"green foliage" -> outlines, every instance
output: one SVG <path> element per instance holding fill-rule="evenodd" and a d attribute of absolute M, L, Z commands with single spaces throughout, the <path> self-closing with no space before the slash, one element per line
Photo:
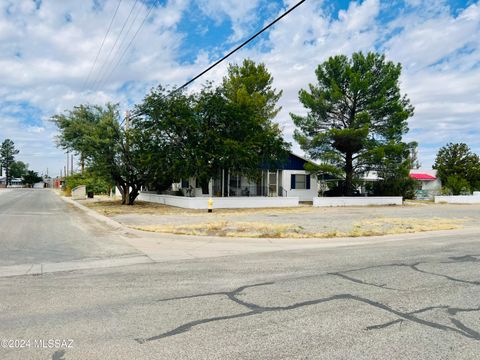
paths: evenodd
<path fill-rule="evenodd" d="M 222 168 L 241 172 L 254 177 L 262 165 L 273 165 L 285 157 L 289 144 L 284 142 L 279 126 L 272 121 L 279 110 L 276 104 L 282 93 L 272 88 L 273 79 L 263 64 L 258 64 L 246 59 L 241 65 L 230 65 L 221 86 L 215 87 L 208 83 L 200 92 L 191 94 L 180 91 L 169 91 L 161 86 L 152 91 L 136 109 L 135 116 L 131 119 L 128 130 L 122 128 L 119 123 L 118 107 L 112 104 L 104 107 L 82 105 L 52 118 L 61 133 L 56 140 L 59 147 L 80 154 L 86 164 L 96 175 L 113 182 L 122 190 L 123 202 L 127 204 L 133 203 L 141 186 L 147 186 L 151 189 L 164 190 L 173 182 L 193 175 L 202 183 L 217 175 Z M 127 198 L 125 193 L 130 186 L 132 190 Z"/>
<path fill-rule="evenodd" d="M 23 176 L 23 183 L 28 186 L 31 187 L 35 184 L 43 181 L 43 179 L 42 177 L 38 175 L 38 173 L 32 170 L 28 170 Z"/>
<path fill-rule="evenodd" d="M 258 173 L 261 165 L 272 164 L 284 158 L 288 145 L 283 140 L 280 128 L 271 121 L 279 110 L 275 107 L 281 93 L 272 89 L 271 84 L 273 80 L 263 64 L 257 65 L 248 59 L 241 66 L 231 65 L 228 70 L 228 76 L 224 78 L 221 86 L 215 87 L 211 84 L 206 84 L 200 92 L 189 95 L 179 91 L 168 92 L 165 88 L 159 87 L 150 93 L 136 109 L 144 116 L 134 119 L 135 125 L 146 138 L 152 137 L 156 140 L 152 145 L 152 152 L 159 155 L 155 178 L 158 185 L 167 183 L 165 179 L 178 180 L 185 177 L 194 176 L 203 183 L 216 176 L 223 169 L 228 169 L 255 177 Z"/>
<path fill-rule="evenodd" d="M 403 176 L 397 178 L 393 177 L 376 182 L 372 183 L 370 187 L 373 195 L 376 196 L 401 196 L 405 199 L 415 199 L 416 190 L 418 187 L 418 182 L 412 178 Z"/>
<path fill-rule="evenodd" d="M 437 175 L 441 180 L 444 186 L 448 188 L 455 194 L 460 194 L 463 188 L 463 192 L 480 189 L 480 160 L 479 156 L 471 151 L 467 144 L 463 143 L 449 143 L 438 151 L 433 169 L 437 169 Z"/>
<path fill-rule="evenodd" d="M 10 172 L 11 166 L 15 159 L 15 156 L 20 152 L 15 147 L 14 142 L 10 139 L 5 139 L 2 143 L 0 147 L 0 166 L 5 169 L 5 173 L 7 184 L 10 184 L 12 176 Z"/>
<path fill-rule="evenodd" d="M 28 173 L 28 164 L 25 163 L 21 161 L 15 161 L 11 163 L 10 170 L 10 174 L 12 178 L 21 178 Z"/>
<path fill-rule="evenodd" d="M 121 189 L 123 204 L 132 205 L 139 193 L 141 187 L 148 181 L 150 174 L 149 162 L 153 156 L 147 152 L 136 129 L 129 129 L 128 131 L 120 126 L 120 117 L 118 111 L 118 105 L 107 104 L 105 107 L 99 106 L 82 105 L 62 114 L 53 116 L 52 120 L 57 126 L 60 133 L 56 140 L 59 147 L 79 154 L 94 174 L 113 183 Z"/>
<path fill-rule="evenodd" d="M 443 185 L 444 187 L 450 191 L 452 195 L 470 195 L 471 193 L 471 187 L 469 181 L 463 178 L 459 175 L 449 175 Z"/>
<path fill-rule="evenodd" d="M 380 155 L 391 152 L 387 148 L 398 145 L 403 149 L 408 146 L 402 142 L 402 137 L 408 130 L 407 121 L 413 114 L 413 108 L 407 98 L 400 93 L 399 80 L 402 65 L 386 61 L 384 55 L 373 53 L 353 53 L 351 60 L 342 55 L 331 57 L 316 69 L 317 85 L 310 84 L 308 90 L 301 89 L 298 98 L 308 111 L 306 116 L 290 114 L 297 128 L 294 137 L 304 150 L 314 158 L 335 167 L 343 173 L 344 180 L 343 195 L 353 194 L 355 179 L 367 170 L 378 170 L 384 160 L 391 161 L 395 158 L 399 161 L 394 165 L 401 169 L 403 160 L 396 156 L 389 160 Z"/>
<path fill-rule="evenodd" d="M 92 192 L 95 194 L 108 194 L 113 186 L 112 182 L 87 170 L 82 173 L 73 174 L 65 178 L 65 187 L 71 189 L 81 185 L 85 185 L 87 192 Z"/>

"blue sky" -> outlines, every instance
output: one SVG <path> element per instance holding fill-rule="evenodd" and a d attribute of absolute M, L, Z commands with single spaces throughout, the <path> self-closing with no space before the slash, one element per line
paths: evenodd
<path fill-rule="evenodd" d="M 60 1 L 52 0 L 31 1 L 1 0 L 0 8 L 0 140 L 8 137 L 15 141 L 21 152 L 18 159 L 28 162 L 31 168 L 43 173 L 48 167 L 50 175 L 57 175 L 64 166 L 65 156 L 54 144 L 55 129 L 48 120 L 52 115 L 82 103 L 119 102 L 124 109 L 139 101 L 154 86 L 160 84 L 181 85 L 295 3 L 295 0 L 249 0 L 161 0 L 151 12 L 144 26 L 124 55 L 120 57 L 147 12 L 153 0 L 122 0 L 108 36 L 90 77 L 88 75 L 119 0 Z M 389 60 L 403 63 L 401 86 L 416 108 L 406 139 L 419 141 L 421 165 L 428 168 L 432 164 L 437 150 L 448 142 L 467 142 L 475 152 L 480 153 L 480 5 L 478 1 L 406 0 L 323 1 L 307 0 L 304 4 L 249 46 L 233 56 L 229 61 L 238 62 L 247 57 L 266 64 L 275 78 L 274 86 L 285 91 L 280 103 L 283 108 L 276 120 L 282 127 L 286 138 L 293 143 L 294 150 L 301 152 L 291 138 L 294 128 L 288 113 L 304 113 L 297 97 L 298 90 L 315 81 L 314 68 L 330 56 L 338 54 L 350 55 L 354 51 L 383 51 Z M 190 87 L 197 90 L 205 80 L 219 81 L 225 74 L 226 64 L 222 64 Z"/>

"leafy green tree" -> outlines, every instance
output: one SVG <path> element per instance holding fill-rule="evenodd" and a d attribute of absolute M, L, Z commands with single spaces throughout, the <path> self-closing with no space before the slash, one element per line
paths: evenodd
<path fill-rule="evenodd" d="M 137 131 L 133 128 L 125 129 L 120 126 L 120 118 L 117 105 L 108 104 L 104 107 L 98 106 L 82 105 L 64 113 L 52 117 L 52 121 L 57 125 L 60 133 L 57 138 L 57 145 L 66 150 L 80 153 L 87 165 L 96 175 L 101 177 L 108 182 L 112 182 L 120 189 L 122 196 L 122 204 L 133 205 L 139 193 L 140 189 L 147 181 L 150 175 L 149 163 L 153 154 L 148 154 L 144 149 L 144 144 L 138 141 Z"/>
<path fill-rule="evenodd" d="M 375 53 L 364 54 L 360 52 L 353 54 L 351 59 L 342 55 L 331 57 L 316 69 L 317 85 L 310 84 L 308 90 L 300 89 L 299 100 L 308 111 L 306 116 L 290 114 L 297 128 L 294 137 L 304 150 L 324 164 L 342 172 L 344 177 L 342 193 L 347 196 L 353 194 L 355 181 L 364 171 L 377 170 L 385 159 L 380 159 L 379 154 L 391 152 L 391 147 L 402 143 L 402 137 L 408 130 L 407 121 L 413 114 L 413 107 L 406 96 L 402 96 L 399 86 L 399 79 L 401 72 L 401 65 L 385 60 L 385 56 Z"/>
<path fill-rule="evenodd" d="M 270 125 L 268 122 L 274 119 L 281 109 L 277 104 L 282 95 L 282 90 L 278 91 L 272 87 L 273 78 L 266 67 L 263 63 L 257 64 L 253 61 L 249 59 L 245 59 L 241 65 L 235 64 L 229 64 L 227 71 L 227 76 L 224 77 L 221 88 L 223 94 L 230 104 L 247 108 L 252 111 L 257 120 L 266 125 Z"/>
<path fill-rule="evenodd" d="M 5 139 L 0 147 L 0 166 L 5 169 L 6 183 L 8 185 L 10 185 L 12 176 L 11 173 L 11 166 L 15 160 L 15 156 L 20 152 L 15 147 L 14 142 L 10 139 Z"/>
<path fill-rule="evenodd" d="M 272 88 L 272 78 L 263 64 L 258 65 L 247 59 L 242 66 L 229 65 L 228 75 L 224 78 L 221 86 L 217 87 L 210 83 L 206 84 L 200 92 L 189 95 L 179 91 L 169 91 L 161 86 L 150 93 L 137 108 L 137 112 L 144 115 L 134 118 L 135 128 L 140 129 L 145 138 L 153 137 L 156 141 L 144 142 L 151 144 L 150 153 L 166 155 L 157 156 L 156 175 L 159 184 L 169 183 L 165 179 L 178 180 L 183 177 L 195 176 L 201 183 L 206 184 L 210 178 L 218 176 L 221 169 L 229 169 L 253 177 L 257 176 L 261 165 L 273 164 L 283 158 L 289 145 L 283 140 L 280 128 L 272 120 L 279 110 L 276 105 L 281 93 Z"/>
<path fill-rule="evenodd" d="M 437 170 L 437 175 L 441 180 L 444 186 L 448 188 L 456 195 L 461 193 L 463 188 L 469 191 L 469 190 L 480 189 L 480 159 L 478 155 L 472 152 L 468 145 L 464 143 L 448 143 L 447 145 L 439 149 L 433 168 Z"/>
<path fill-rule="evenodd" d="M 35 184 L 40 182 L 44 180 L 43 179 L 42 177 L 38 175 L 38 173 L 32 170 L 28 170 L 23 176 L 23 183 L 29 187 L 31 187 Z"/>
<path fill-rule="evenodd" d="M 80 158 L 81 166 L 83 172 L 85 161 L 85 154 L 90 154 L 92 143 L 90 137 L 86 135 L 90 133 L 92 128 L 96 126 L 99 121 L 98 114 L 99 109 L 88 105 L 79 105 L 72 110 L 60 115 L 56 115 L 51 119 L 58 125 L 62 126 L 62 135 L 57 137 L 57 145 L 62 148 L 70 151 L 74 151 Z"/>
<path fill-rule="evenodd" d="M 12 178 L 22 178 L 26 173 L 27 175 L 28 168 L 28 164 L 25 163 L 21 161 L 13 161 L 10 167 L 10 173 Z"/>

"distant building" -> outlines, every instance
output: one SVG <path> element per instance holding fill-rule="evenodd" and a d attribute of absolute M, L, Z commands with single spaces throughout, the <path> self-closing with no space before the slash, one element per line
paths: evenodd
<path fill-rule="evenodd" d="M 23 187 L 23 180 L 20 178 L 12 178 L 8 187 Z M 4 176 L 2 177 L 0 177 L 0 187 L 6 187 L 6 177 Z"/>
<path fill-rule="evenodd" d="M 418 181 L 418 187 L 416 191 L 416 198 L 422 200 L 433 199 L 434 195 L 439 195 L 441 190 L 442 186 L 441 180 L 436 176 L 436 170 L 410 170 L 410 177 Z"/>

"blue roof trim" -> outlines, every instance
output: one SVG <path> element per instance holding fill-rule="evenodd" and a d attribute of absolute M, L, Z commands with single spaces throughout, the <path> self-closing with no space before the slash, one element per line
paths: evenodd
<path fill-rule="evenodd" d="M 298 156 L 292 153 L 289 153 L 288 158 L 282 163 L 280 163 L 273 167 L 274 169 L 283 170 L 305 170 L 304 165 L 309 162 L 309 161 Z M 267 170 L 269 167 L 265 165 L 261 169 Z"/>

